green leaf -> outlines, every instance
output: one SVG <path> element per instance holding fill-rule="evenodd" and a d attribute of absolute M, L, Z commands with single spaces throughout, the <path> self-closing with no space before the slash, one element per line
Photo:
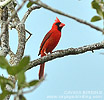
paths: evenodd
<path fill-rule="evenodd" d="M 94 16 L 93 18 L 92 16 L 91 22 L 95 22 L 101 20 L 101 17 L 99 16 Z"/>
<path fill-rule="evenodd" d="M 99 0 L 93 0 L 98 3 L 101 1 Z"/>
<path fill-rule="evenodd" d="M 0 95 L 0 100 L 4 100 L 4 99 L 9 93 L 7 91 L 3 91 Z"/>
<path fill-rule="evenodd" d="M 23 71 L 21 71 L 21 72 L 17 74 L 18 86 L 19 89 L 25 86 L 22 86 L 26 83 L 25 80 L 26 80 L 25 76 L 25 72 Z"/>
<path fill-rule="evenodd" d="M 17 66 L 13 66 L 8 68 L 7 70 L 10 75 L 15 75 L 22 71 L 22 70 L 26 70 L 24 69 L 28 66 L 30 59 L 30 58 L 31 57 L 27 56 L 25 57 L 21 60 Z"/>
<path fill-rule="evenodd" d="M 20 96 L 21 100 L 26 100 L 26 98 L 22 95 Z"/>
<path fill-rule="evenodd" d="M 11 66 L 9 64 L 8 61 L 4 58 L 6 57 L 0 56 L 0 66 L 2 69 L 6 69 Z"/>
<path fill-rule="evenodd" d="M 13 83 L 10 79 L 5 78 L 1 76 L 0 77 L 0 83 L 2 91 L 5 89 L 6 84 L 10 85 L 13 89 L 15 87 Z"/>
<path fill-rule="evenodd" d="M 103 17 L 103 12 L 101 8 L 96 10 L 98 12 L 96 13 Z"/>
<path fill-rule="evenodd" d="M 21 67 L 24 68 L 29 64 L 30 58 L 29 56 L 25 56 L 20 62 L 18 66 L 20 69 Z"/>
<path fill-rule="evenodd" d="M 16 76 L 15 75 L 19 72 L 17 67 L 9 67 L 7 70 L 8 74 Z"/>
<path fill-rule="evenodd" d="M 99 4 L 99 1 L 95 0 L 91 2 L 92 8 L 95 9 L 96 9 L 97 14 L 98 14 L 103 17 L 103 13 L 102 9 Z"/>
<path fill-rule="evenodd" d="M 101 2 L 104 2 L 104 0 L 101 0 Z"/>
<path fill-rule="evenodd" d="M 1 90 L 4 91 L 6 86 L 5 82 L 4 84 L 2 83 L 3 84 L 0 83 L 1 87 Z"/>
<path fill-rule="evenodd" d="M 93 9 L 99 9 L 100 7 L 100 6 L 96 1 L 92 1 L 91 4 Z"/>
<path fill-rule="evenodd" d="M 104 18 L 104 11 L 103 13 L 103 20 Z"/>
<path fill-rule="evenodd" d="M 29 1 L 28 5 L 27 3 L 27 8 L 31 7 L 34 3 L 35 2 Z"/>
<path fill-rule="evenodd" d="M 4 99 L 7 95 L 14 94 L 16 93 L 14 92 L 10 92 L 6 90 L 4 90 L 0 95 L 0 100 L 4 100 Z"/>
<path fill-rule="evenodd" d="M 34 80 L 28 83 L 29 85 L 29 87 L 34 86 L 39 83 L 39 80 Z"/>
<path fill-rule="evenodd" d="M 40 82 L 39 80 L 34 80 L 28 83 L 25 83 L 27 82 L 22 83 L 20 87 L 25 88 L 29 87 L 29 88 L 33 86 L 34 86 Z"/>

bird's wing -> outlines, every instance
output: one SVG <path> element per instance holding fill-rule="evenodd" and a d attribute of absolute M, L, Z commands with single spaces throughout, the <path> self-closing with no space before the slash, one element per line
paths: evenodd
<path fill-rule="evenodd" d="M 53 32 L 52 31 L 51 29 L 45 36 L 41 44 L 38 56 L 39 56 L 43 47 L 45 43 L 49 38 Z"/>

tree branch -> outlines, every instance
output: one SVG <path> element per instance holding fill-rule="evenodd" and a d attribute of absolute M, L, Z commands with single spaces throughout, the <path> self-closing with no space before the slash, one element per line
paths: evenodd
<path fill-rule="evenodd" d="M 9 50 L 9 39 L 8 26 L 6 23 L 6 22 L 8 18 L 8 8 L 6 7 L 2 9 L 2 13 L 1 16 L 2 14 L 1 19 L 1 45 L 0 56 L 6 56 L 8 54 Z"/>
<path fill-rule="evenodd" d="M 31 7 L 30 7 L 23 17 L 21 21 L 22 23 L 26 23 L 25 22 L 30 13 L 34 10 L 41 8 L 40 6 L 33 6 Z"/>
<path fill-rule="evenodd" d="M 23 94 L 30 93 L 39 87 L 39 86 L 46 78 L 46 73 L 45 76 L 42 77 L 39 81 L 31 90 L 25 91 L 24 90 Z"/>
<path fill-rule="evenodd" d="M 13 25 L 17 25 L 18 23 L 19 20 L 20 22 L 17 12 L 23 7 L 27 0 L 23 0 L 22 4 L 20 5 L 19 6 L 16 11 L 15 8 L 13 4 L 13 2 L 11 2 L 8 6 L 8 7 L 10 10 L 12 14 L 9 18 L 7 22 L 8 25 L 9 23 L 12 19 L 13 17 L 15 19 L 13 23 L 15 24 Z M 16 22 L 15 23 L 15 21 L 16 21 Z"/>
<path fill-rule="evenodd" d="M 36 66 L 46 62 L 50 61 L 54 59 L 59 58 L 70 55 L 76 55 L 81 54 L 86 52 L 100 49 L 104 49 L 104 41 L 100 42 L 102 43 L 96 43 L 91 45 L 87 45 L 82 47 L 76 48 L 70 48 L 62 50 L 60 50 L 56 51 L 51 54 L 48 54 L 48 55 L 41 58 L 39 58 L 30 62 L 29 64 L 29 68 L 27 69 L 30 69 Z"/>
<path fill-rule="evenodd" d="M 87 22 L 83 20 L 70 15 L 63 12 L 59 10 L 53 8 L 39 0 L 35 1 L 34 2 L 34 3 L 44 8 L 53 12 L 67 17 L 77 21 L 77 22 L 90 26 L 92 28 L 104 33 L 104 30 L 94 25 Z"/>
<path fill-rule="evenodd" d="M 16 28 L 18 32 L 18 48 L 16 54 L 16 56 L 10 49 L 10 47 L 9 50 L 10 50 L 9 53 L 10 57 L 11 57 L 9 62 L 10 62 L 11 65 L 14 66 L 12 65 L 17 65 L 21 59 L 23 55 L 25 46 L 25 25 L 21 23 L 17 13 L 22 7 L 26 1 L 27 0 L 23 0 L 22 4 L 19 6 L 17 10 L 15 10 L 15 8 L 13 4 L 13 3 L 12 1 L 9 5 L 8 3 L 8 8 L 11 12 L 11 17 L 9 17 L 8 21 L 6 23 L 7 26 L 11 20 L 11 19 L 14 19 L 14 21 L 12 20 L 12 24 L 16 25 L 15 29 Z M 11 86 L 7 85 L 6 86 L 7 90 L 13 91 L 12 90 Z M 16 80 L 14 76 L 10 76 L 9 78 L 12 78 L 14 81 L 14 85 Z M 10 95 L 8 95 L 5 99 L 5 100 L 9 100 L 10 99 Z"/>
<path fill-rule="evenodd" d="M 17 50 L 16 55 L 19 59 L 21 59 L 24 53 L 25 45 L 25 39 L 26 41 L 25 32 L 25 25 L 21 23 L 20 22 L 16 28 L 18 32 L 18 46 Z"/>
<path fill-rule="evenodd" d="M 11 49 L 9 47 L 9 51 L 8 53 L 12 59 L 13 56 L 14 58 L 15 56 L 15 55 Z"/>
<path fill-rule="evenodd" d="M 8 26 L 7 22 L 8 18 L 8 9 L 5 5 L 5 7 L 1 8 L 1 17 L 0 15 L 1 19 L 0 17 L 1 23 L 1 45 L 0 56 L 6 56 L 8 54 L 9 50 L 9 37 Z M 11 89 L 13 88 L 9 85 L 7 83 L 5 88 L 9 91 L 13 90 Z M 9 100 L 10 96 L 11 95 L 7 95 L 4 100 Z"/>
<path fill-rule="evenodd" d="M 14 27 L 14 29 L 15 27 L 18 32 L 18 46 L 17 51 L 15 56 L 12 52 L 10 52 L 8 53 L 13 55 L 12 56 L 10 55 L 11 56 L 10 63 L 12 65 L 17 65 L 21 59 L 24 53 L 25 45 L 25 25 L 22 23 L 21 22 L 18 16 L 17 12 L 23 7 L 27 0 L 23 0 L 23 1 L 19 7 L 18 6 L 17 10 L 15 10 L 15 6 L 13 6 L 13 2 L 12 1 L 9 5 L 8 3 L 8 7 L 11 12 L 11 17 L 9 18 L 7 23 L 9 23 L 11 21 L 12 23 L 12 24 Z M 10 21 L 12 20 L 10 19 L 14 19 L 15 20 Z"/>
<path fill-rule="evenodd" d="M 5 6 L 13 0 L 6 0 L 1 2 L 0 0 L 0 8 L 4 7 Z"/>

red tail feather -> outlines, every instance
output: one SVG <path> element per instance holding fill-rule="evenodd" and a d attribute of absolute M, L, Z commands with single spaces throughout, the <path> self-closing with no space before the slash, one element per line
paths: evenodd
<path fill-rule="evenodd" d="M 39 75 L 39 79 L 41 79 L 44 75 L 44 71 L 45 63 L 41 64 L 40 63 Z"/>

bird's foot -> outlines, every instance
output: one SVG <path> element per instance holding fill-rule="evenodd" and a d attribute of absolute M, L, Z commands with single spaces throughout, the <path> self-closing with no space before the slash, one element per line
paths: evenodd
<path fill-rule="evenodd" d="M 48 53 L 44 52 L 47 57 Z"/>

